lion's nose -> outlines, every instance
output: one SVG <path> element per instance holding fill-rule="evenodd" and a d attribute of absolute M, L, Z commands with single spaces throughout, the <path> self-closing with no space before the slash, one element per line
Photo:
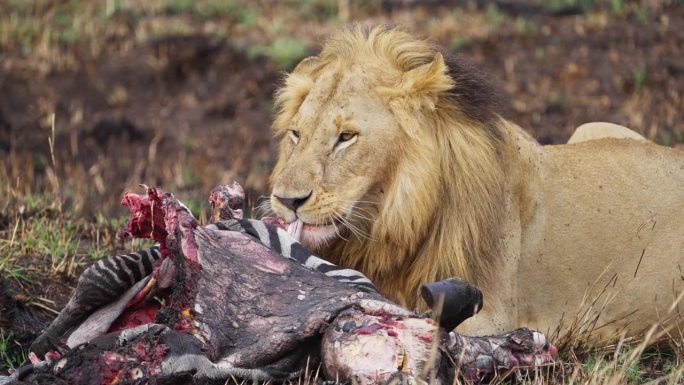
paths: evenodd
<path fill-rule="evenodd" d="M 312 192 L 307 195 L 302 197 L 283 197 L 274 195 L 281 203 L 293 211 L 295 211 L 305 203 L 311 196 Z"/>

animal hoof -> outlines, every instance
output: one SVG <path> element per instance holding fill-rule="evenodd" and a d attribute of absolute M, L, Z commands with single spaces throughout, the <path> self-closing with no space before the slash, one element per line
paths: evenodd
<path fill-rule="evenodd" d="M 460 364 L 464 378 L 471 382 L 480 382 L 491 377 L 497 373 L 501 374 L 510 371 L 516 374 L 521 374 L 526 370 L 553 363 L 558 353 L 557 348 L 549 342 L 544 334 L 525 328 L 521 328 L 506 334 L 497 336 L 475 337 L 460 336 L 454 333 L 450 333 L 451 342 L 447 347 L 453 357 L 461 357 Z"/>

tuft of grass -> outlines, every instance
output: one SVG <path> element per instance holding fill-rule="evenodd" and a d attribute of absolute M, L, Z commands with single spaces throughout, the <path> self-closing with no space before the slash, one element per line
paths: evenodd
<path fill-rule="evenodd" d="M 78 249 L 79 243 L 78 237 L 81 229 L 75 222 L 59 218 L 54 219 L 49 217 L 38 217 L 26 219 L 19 218 L 17 224 L 20 228 L 22 236 L 18 243 L 15 244 L 15 250 L 9 250 L 15 254 L 22 254 L 26 255 L 33 253 L 50 258 L 50 263 L 49 271 L 56 273 L 69 272 L 74 272 L 74 257 Z"/>
<path fill-rule="evenodd" d="M 270 58 L 275 61 L 280 69 L 290 69 L 298 62 L 309 54 L 309 49 L 307 43 L 299 39 L 276 39 L 270 47 Z"/>
<path fill-rule="evenodd" d="M 647 76 L 647 73 L 645 68 L 642 67 L 635 70 L 634 69 L 633 76 L 633 81 L 635 90 L 640 90 L 644 84 L 646 80 Z"/>
<path fill-rule="evenodd" d="M 680 143 L 684 143 L 684 131 L 680 130 L 678 130 L 674 132 L 674 138 L 676 142 Z"/>
<path fill-rule="evenodd" d="M 672 146 L 674 143 L 673 136 L 670 132 L 666 131 L 660 131 L 658 132 L 660 143 L 666 146 Z"/>
<path fill-rule="evenodd" d="M 173 14 L 178 14 L 188 12 L 195 12 L 197 6 L 195 0 L 168 0 L 166 7 L 167 11 Z"/>
<path fill-rule="evenodd" d="M 618 14 L 622 13 L 622 12 L 624 8 L 624 4 L 623 0 L 610 0 L 610 2 L 613 13 Z"/>
<path fill-rule="evenodd" d="M 491 3 L 487 8 L 485 12 L 485 21 L 494 28 L 498 28 L 504 20 L 504 16 L 499 10 L 495 3 Z"/>
<path fill-rule="evenodd" d="M 27 360 L 28 355 L 28 351 L 24 349 L 21 345 L 17 344 L 18 349 L 11 349 L 11 344 L 15 343 L 13 339 L 3 331 L 0 331 L 0 360 L 4 362 L 6 366 L 12 369 L 17 369 L 21 364 Z"/>
<path fill-rule="evenodd" d="M 295 64 L 305 57 L 309 55 L 310 51 L 308 43 L 301 39 L 288 38 L 277 39 L 267 45 L 255 45 L 249 48 L 247 53 L 251 57 L 265 56 L 270 58 L 277 66 L 281 70 L 288 70 L 293 68 Z"/>
<path fill-rule="evenodd" d="M 545 8 L 553 11 L 558 10 L 564 7 L 571 6 L 576 6 L 580 8 L 585 11 L 601 3 L 602 0 L 549 0 L 542 3 Z"/>
<path fill-rule="evenodd" d="M 254 25 L 259 16 L 257 10 L 248 4 L 239 4 L 232 0 L 212 0 L 207 2 L 195 9 L 195 14 L 202 18 L 232 17 L 238 25 L 245 27 L 250 27 Z"/>
<path fill-rule="evenodd" d="M 13 264 L 13 257 L 10 255 L 5 255 L 0 261 L 0 278 L 5 279 L 14 279 L 22 281 L 27 283 L 31 283 L 31 280 L 24 267 Z"/>
<path fill-rule="evenodd" d="M 65 275 L 73 278 L 79 269 L 85 262 L 102 258 L 111 254 L 116 238 L 115 233 L 126 223 L 126 217 L 107 219 L 100 214 L 91 221 L 81 218 L 76 219 L 76 214 L 68 209 L 62 210 L 59 200 L 49 193 L 23 195 L 13 191 L 15 198 L 4 208 L 1 216 L 7 218 L 7 226 L 0 230 L 0 279 L 13 279 L 30 284 L 32 274 L 28 271 L 51 275 Z"/>
<path fill-rule="evenodd" d="M 646 7 L 644 6 L 639 6 L 634 9 L 634 14 L 637 20 L 640 24 L 644 26 L 647 25 L 648 21 L 648 11 Z"/>
<path fill-rule="evenodd" d="M 449 48 L 452 50 L 456 50 L 472 42 L 472 39 L 470 38 L 458 35 L 456 35 L 450 40 L 449 44 Z"/>
<path fill-rule="evenodd" d="M 199 217 L 205 216 L 209 209 L 208 201 L 204 200 L 193 199 L 191 198 L 189 199 L 182 200 L 186 205 L 191 212 L 196 218 L 201 218 Z"/>
<path fill-rule="evenodd" d="M 538 30 L 538 26 L 536 21 L 530 19 L 522 18 L 516 18 L 514 26 L 517 34 L 524 37 L 528 38 L 532 38 L 537 35 Z"/>

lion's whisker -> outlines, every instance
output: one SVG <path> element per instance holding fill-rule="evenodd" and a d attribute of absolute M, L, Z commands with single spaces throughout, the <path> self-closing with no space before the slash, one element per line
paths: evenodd
<path fill-rule="evenodd" d="M 328 217 L 329 221 L 333 224 L 333 228 L 334 228 L 336 233 L 338 237 L 346 241 L 348 241 L 349 240 L 342 236 L 337 227 L 335 223 L 335 219 L 337 218 L 337 215 L 333 213 L 332 213 L 328 215 Z"/>
<path fill-rule="evenodd" d="M 375 216 L 375 213 L 370 210 L 370 209 L 359 206 L 358 203 L 363 202 L 367 202 L 365 201 L 348 201 L 342 200 L 339 202 L 344 203 L 349 203 L 349 208 L 344 211 L 348 211 L 350 214 L 354 214 L 354 210 L 359 211 L 364 213 L 369 216 L 367 217 L 363 217 L 366 219 L 371 220 L 371 218 Z"/>
<path fill-rule="evenodd" d="M 373 240 L 372 238 L 363 231 L 356 226 L 350 221 L 342 215 L 336 214 L 335 217 L 342 224 L 346 227 L 360 240 L 363 238 L 369 240 Z"/>
<path fill-rule="evenodd" d="M 372 221 L 372 218 L 369 217 L 361 214 L 357 212 L 352 211 L 349 213 L 349 217 L 354 218 L 356 218 L 370 222 Z"/>
<path fill-rule="evenodd" d="M 348 216 L 353 219 L 358 219 L 364 222 L 371 223 L 372 223 L 374 217 L 375 217 L 374 213 L 371 213 L 370 211 L 362 209 L 358 207 L 352 207 L 348 212 Z"/>
<path fill-rule="evenodd" d="M 371 223 L 373 215 L 370 211 L 357 206 L 352 201 L 347 201 L 353 203 L 349 208 L 340 210 L 341 207 L 337 207 L 337 209 L 333 211 L 333 213 L 342 212 L 346 212 L 347 217 L 341 214 L 334 214 L 336 219 L 356 236 L 360 240 L 365 239 L 373 241 L 375 240 L 365 231 L 354 223 L 354 219 L 364 223 Z M 361 214 L 359 211 L 363 212 L 369 216 Z"/>
<path fill-rule="evenodd" d="M 351 233 L 360 240 L 361 239 L 361 235 L 351 226 L 350 227 L 348 223 L 346 223 L 344 219 L 338 217 L 338 219 L 343 226 L 350 230 Z"/>
<path fill-rule="evenodd" d="M 272 214 L 274 215 L 271 204 L 270 200 L 265 200 L 257 206 L 255 208 L 255 216 L 258 218 L 263 218 L 267 216 Z"/>
<path fill-rule="evenodd" d="M 364 203 L 376 205 L 380 202 L 361 200 L 338 200 L 341 202 L 346 203 L 350 203 L 354 204 L 359 203 Z"/>
<path fill-rule="evenodd" d="M 361 208 L 362 207 L 358 206 L 364 204 L 374 206 L 378 204 L 378 202 L 364 201 L 351 201 L 342 199 L 342 200 L 338 201 L 341 203 L 346 203 L 350 205 L 352 207 L 357 207 Z"/>
<path fill-rule="evenodd" d="M 348 204 L 349 209 L 347 210 L 351 211 L 355 209 L 361 211 L 365 212 L 367 214 L 372 216 L 373 214 L 372 208 L 367 207 L 363 207 L 356 201 L 350 201 L 346 202 L 340 202 Z"/>
<path fill-rule="evenodd" d="M 361 216 L 360 212 L 366 215 L 363 215 L 363 218 L 368 219 L 370 219 L 375 216 L 370 211 L 359 208 L 353 208 L 350 210 L 350 214 Z"/>

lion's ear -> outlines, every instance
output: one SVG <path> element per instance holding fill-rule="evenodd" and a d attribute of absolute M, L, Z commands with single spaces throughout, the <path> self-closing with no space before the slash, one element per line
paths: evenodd
<path fill-rule="evenodd" d="M 400 84 L 396 87 L 383 87 L 379 90 L 380 94 L 390 99 L 400 99 L 414 109 L 419 109 L 423 108 L 434 109 L 441 93 L 452 88 L 454 84 L 453 80 L 448 73 L 448 68 L 445 63 L 442 55 L 438 51 L 430 63 L 424 64 L 405 72 L 402 76 Z"/>
<path fill-rule="evenodd" d="M 319 56 L 311 56 L 301 60 L 293 70 L 292 73 L 295 74 L 301 74 L 310 73 L 313 68 L 316 67 L 320 60 Z"/>

